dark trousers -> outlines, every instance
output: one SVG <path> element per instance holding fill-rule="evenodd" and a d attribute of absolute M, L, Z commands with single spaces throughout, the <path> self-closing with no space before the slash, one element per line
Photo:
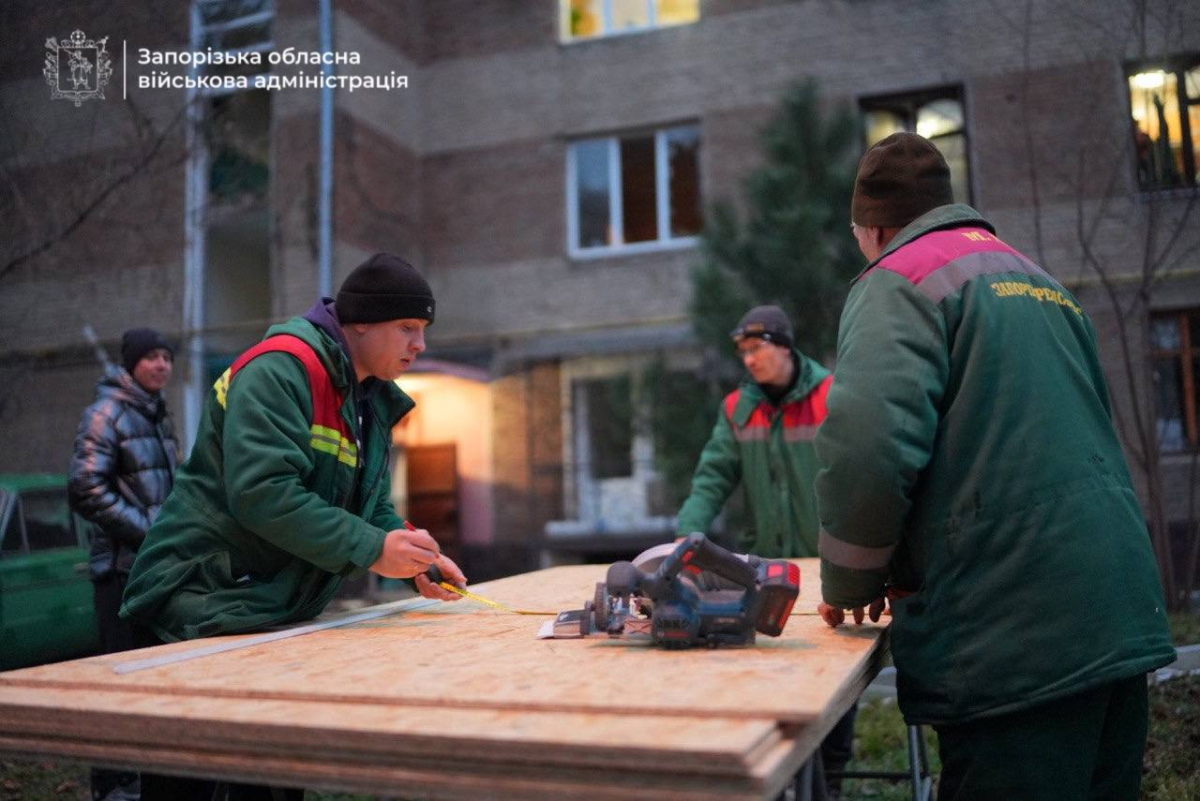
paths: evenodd
<path fill-rule="evenodd" d="M 1059 801 L 1128 801 L 1138 797 L 1148 725 L 1148 695 L 1145 675 L 1137 676 L 1011 714 L 955 726 L 936 726 L 942 766 L 938 795 L 939 801 L 1007 799 Z"/>
<path fill-rule="evenodd" d="M 287 788 L 155 774 L 143 772 L 141 776 L 141 801 L 303 801 L 304 789 Z M 132 640 L 138 648 L 160 645 L 164 642 L 147 628 L 135 624 L 132 628 Z"/>
<path fill-rule="evenodd" d="M 856 702 L 838 722 L 822 742 L 820 749 L 824 770 L 826 774 L 843 771 L 852 757 L 857 704 Z M 841 779 L 830 779 L 828 783 L 831 787 L 840 788 Z"/>
<path fill-rule="evenodd" d="M 118 616 L 127 579 L 126 575 L 114 570 L 102 579 L 93 579 L 93 585 L 96 617 L 100 636 L 101 652 L 105 654 L 119 653 L 135 648 L 132 624 Z"/>
<path fill-rule="evenodd" d="M 118 615 L 127 578 L 125 574 L 115 571 L 102 578 L 93 580 L 94 603 L 100 642 L 100 651 L 106 655 L 135 649 L 133 627 Z M 94 801 L 107 798 L 129 801 L 138 798 L 138 776 L 137 772 L 116 770 L 105 768 L 92 768 L 90 772 L 90 793 Z"/>
<path fill-rule="evenodd" d="M 857 702 L 840 719 L 822 742 L 818 752 L 803 764 L 793 779 L 792 797 L 799 801 L 836 801 L 840 796 L 842 777 L 829 777 L 829 773 L 843 771 L 853 754 L 854 727 L 857 710 Z"/>
<path fill-rule="evenodd" d="M 303 801 L 304 789 L 281 788 L 258 785 L 219 782 L 215 781 L 143 773 L 142 778 L 142 801 Z"/>

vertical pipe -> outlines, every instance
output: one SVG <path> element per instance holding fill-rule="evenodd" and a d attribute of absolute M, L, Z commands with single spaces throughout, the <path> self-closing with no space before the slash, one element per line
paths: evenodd
<path fill-rule="evenodd" d="M 205 116 L 204 95 L 191 87 L 186 94 L 187 118 L 185 137 L 187 154 L 185 212 L 184 290 L 182 331 L 186 356 L 186 375 L 183 389 L 184 407 L 183 448 L 185 455 L 189 454 L 194 443 L 201 412 L 207 373 L 204 357 L 204 330 L 206 238 L 205 224 L 208 183 L 208 158 L 207 143 L 201 129 Z M 191 8 L 191 42 L 193 53 L 202 50 L 202 23 L 198 3 L 193 2 Z M 194 64 L 191 69 L 193 79 L 198 73 Z"/>
<path fill-rule="evenodd" d="M 323 60 L 322 73 L 325 80 L 321 88 L 320 134 L 319 242 L 318 289 L 321 297 L 329 297 L 332 293 L 332 223 L 334 100 L 333 89 L 328 79 L 334 75 L 334 65 Z M 320 32 L 320 44 L 322 53 L 331 53 L 333 49 L 333 33 L 332 0 L 319 0 Z"/>

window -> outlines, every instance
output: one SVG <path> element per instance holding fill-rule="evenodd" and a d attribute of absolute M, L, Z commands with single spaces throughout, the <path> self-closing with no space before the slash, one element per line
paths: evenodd
<path fill-rule="evenodd" d="M 71 514 L 65 489 L 59 490 L 32 490 L 21 493 L 22 507 L 29 547 L 32 552 L 78 546 L 78 542 L 72 525 Z"/>
<path fill-rule="evenodd" d="M 632 477 L 633 426 L 630 376 L 626 374 L 609 378 L 580 380 L 575 383 L 575 400 L 577 425 L 581 424 L 586 428 L 580 433 L 586 433 L 586 446 L 579 455 L 590 463 L 590 476 L 595 479 Z"/>
<path fill-rule="evenodd" d="M 868 147 L 894 133 L 902 131 L 915 132 L 931 140 L 939 149 L 950 167 L 954 201 L 965 203 L 971 203 L 969 172 L 968 143 L 961 89 L 953 87 L 906 94 L 863 99 L 860 104 L 863 116 L 866 143 Z"/>
<path fill-rule="evenodd" d="M 699 0 L 560 0 L 561 22 L 561 33 L 563 41 L 573 41 L 641 31 L 696 22 L 700 16 Z"/>
<path fill-rule="evenodd" d="M 577 141 L 570 146 L 568 157 L 569 209 L 569 249 L 573 256 L 589 252 L 637 249 L 653 243 L 690 243 L 701 230 L 699 157 L 700 139 L 698 126 L 685 126 L 651 132 Z"/>
<path fill-rule="evenodd" d="M 207 75 L 248 76 L 269 71 L 266 54 L 274 48 L 272 29 L 275 15 L 274 0 L 196 0 L 193 19 L 195 48 L 198 52 L 204 50 L 224 51 L 228 53 L 261 53 L 262 63 L 257 65 L 242 63 L 211 65 L 202 65 L 198 70 Z"/>
<path fill-rule="evenodd" d="M 21 524 L 20 507 L 15 493 L 11 493 L 0 490 L 0 555 L 22 554 L 26 549 Z"/>
<path fill-rule="evenodd" d="M 1148 190 L 1197 185 L 1197 163 L 1200 159 L 1200 54 L 1189 57 L 1142 65 L 1132 69 L 1128 77 L 1136 166 L 1140 188 Z"/>
<path fill-rule="evenodd" d="M 1151 321 L 1151 336 L 1154 389 L 1159 447 L 1162 452 L 1178 452 L 1196 448 L 1198 444 L 1198 407 L 1200 403 L 1200 309 L 1154 314 Z"/>

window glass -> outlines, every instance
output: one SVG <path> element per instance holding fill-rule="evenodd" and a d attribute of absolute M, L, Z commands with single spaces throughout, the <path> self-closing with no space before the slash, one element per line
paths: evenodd
<path fill-rule="evenodd" d="M 602 0 L 570 0 L 567 15 L 566 24 L 570 37 L 583 38 L 601 35 L 603 31 L 603 5 Z"/>
<path fill-rule="evenodd" d="M 950 99 L 941 99 L 929 103 L 921 107 L 917 112 L 916 125 L 916 132 L 922 136 L 931 139 L 943 135 L 957 133 L 963 129 L 963 117 L 962 106 L 959 101 Z"/>
<path fill-rule="evenodd" d="M 1193 164 L 1195 168 L 1200 169 L 1200 102 L 1190 106 L 1188 111 L 1190 130 L 1192 140 Z"/>
<path fill-rule="evenodd" d="M 579 222 L 578 230 L 579 238 L 578 246 L 582 248 L 612 245 L 612 222 L 610 212 L 609 140 L 592 140 L 574 144 Z"/>
<path fill-rule="evenodd" d="M 871 146 L 894 133 L 905 130 L 905 121 L 902 115 L 889 111 L 868 111 L 864 113 L 865 122 L 867 146 Z"/>
<path fill-rule="evenodd" d="M 578 391 L 586 395 L 585 404 L 587 411 L 586 425 L 591 456 L 591 473 L 597 479 L 628 477 L 632 475 L 632 447 L 633 443 L 631 382 L 628 375 L 609 378 L 578 381 Z"/>
<path fill-rule="evenodd" d="M 624 139 L 620 141 L 623 221 L 624 225 L 624 241 L 628 243 L 652 241 L 658 238 L 656 183 L 655 136 L 648 135 L 639 137 Z"/>
<path fill-rule="evenodd" d="M 274 17 L 274 0 L 209 0 L 196 4 L 200 13 L 201 28 L 198 32 L 201 41 L 199 49 L 216 51 L 253 50 L 264 53 L 272 46 L 272 29 Z M 198 69 L 209 75 L 250 75 L 270 71 L 265 55 L 259 65 L 244 63 L 203 65 Z"/>
<path fill-rule="evenodd" d="M 671 130 L 666 135 L 668 151 L 670 216 L 670 237 L 681 237 L 697 235 L 701 232 L 699 152 L 700 137 L 698 128 L 690 127 Z"/>
<path fill-rule="evenodd" d="M 969 171 L 967 161 L 966 137 L 961 134 L 942 136 L 932 140 L 944 157 L 950 169 L 952 191 L 955 202 L 964 203 L 969 203 L 970 194 L 967 182 Z"/>
<path fill-rule="evenodd" d="M 1176 186 L 1184 182 L 1183 151 L 1176 76 L 1172 73 L 1159 69 L 1140 72 L 1128 77 L 1130 100 L 1139 178 L 1142 188 Z"/>
<path fill-rule="evenodd" d="M 1178 350 L 1182 347 L 1181 330 L 1178 317 L 1173 316 L 1156 317 L 1151 320 L 1151 339 L 1153 348 L 1157 350 Z"/>
<path fill-rule="evenodd" d="M 1154 360 L 1154 371 L 1153 375 L 1157 418 L 1157 428 L 1159 447 L 1164 452 L 1184 450 L 1187 444 L 1182 399 L 1183 383 L 1179 360 L 1172 358 L 1159 358 Z"/>
<path fill-rule="evenodd" d="M 699 19 L 700 9 L 699 0 L 656 0 L 657 21 L 659 25 L 673 25 L 694 22 Z"/>
<path fill-rule="evenodd" d="M 24 549 L 20 526 L 20 513 L 11 494 L 5 493 L 0 496 L 0 514 L 9 513 L 7 521 L 3 525 L 3 529 L 0 533 L 0 554 L 18 554 L 23 553 Z"/>
<path fill-rule="evenodd" d="M 647 0 L 610 0 L 611 4 L 612 26 L 612 32 L 618 32 L 639 29 L 648 27 L 650 23 L 649 12 L 649 5 Z"/>
<path fill-rule="evenodd" d="M 78 544 L 71 527 L 71 515 L 65 489 L 30 491 L 21 493 L 22 508 L 30 552 L 75 546 Z"/>

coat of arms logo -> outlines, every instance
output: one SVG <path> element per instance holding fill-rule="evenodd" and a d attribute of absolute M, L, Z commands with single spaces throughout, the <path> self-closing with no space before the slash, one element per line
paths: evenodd
<path fill-rule="evenodd" d="M 108 37 L 95 40 L 89 38 L 78 28 L 69 37 L 56 41 L 53 37 L 46 40 L 47 53 L 43 73 L 52 90 L 51 99 L 64 99 L 72 101 L 77 108 L 84 100 L 105 98 L 103 89 L 112 73 L 111 60 L 106 49 Z"/>

